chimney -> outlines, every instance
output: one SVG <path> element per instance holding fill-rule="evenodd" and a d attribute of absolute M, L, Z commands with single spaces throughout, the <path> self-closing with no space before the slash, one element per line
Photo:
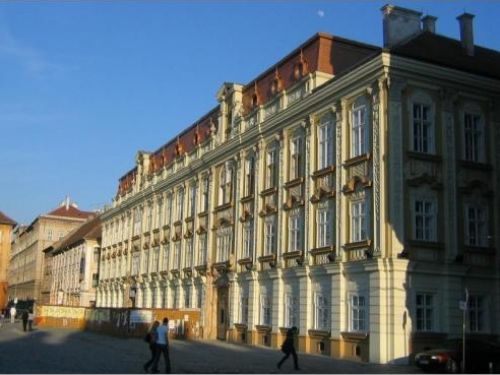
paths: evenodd
<path fill-rule="evenodd" d="M 381 8 L 383 15 L 383 41 L 384 47 L 389 48 L 421 32 L 421 20 L 420 20 L 422 13 L 409 9 L 388 4 Z"/>
<path fill-rule="evenodd" d="M 467 55 L 472 56 L 474 55 L 474 51 L 473 28 L 473 21 L 474 15 L 468 13 L 464 13 L 457 17 L 460 27 L 460 36 L 463 49 L 464 48 Z"/>
<path fill-rule="evenodd" d="M 426 31 L 435 34 L 436 24 L 437 17 L 435 17 L 430 15 L 426 15 L 426 16 L 422 18 L 423 31 Z"/>

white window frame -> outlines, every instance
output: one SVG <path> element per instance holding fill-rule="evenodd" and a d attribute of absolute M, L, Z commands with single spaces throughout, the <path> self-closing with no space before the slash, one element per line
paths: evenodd
<path fill-rule="evenodd" d="M 179 221 L 183 220 L 183 216 L 184 198 L 184 188 L 182 187 L 178 189 L 177 194 L 177 220 Z"/>
<path fill-rule="evenodd" d="M 438 208 L 437 206 L 438 202 L 436 197 L 430 196 L 415 195 L 412 199 L 412 228 L 413 226 L 412 236 L 414 240 L 432 242 L 437 241 L 437 220 Z"/>
<path fill-rule="evenodd" d="M 409 111 L 408 115 L 409 125 L 409 149 L 415 152 L 430 154 L 436 154 L 436 137 L 435 106 L 433 99 L 426 93 L 422 91 L 417 91 L 408 101 L 408 105 Z M 427 112 L 427 118 L 424 118 L 423 112 L 423 108 L 426 108 Z M 420 109 L 420 115 L 417 116 L 416 108 Z M 427 138 L 425 138 L 424 131 L 426 131 Z"/>
<path fill-rule="evenodd" d="M 276 217 L 273 215 L 266 218 L 265 223 L 265 239 L 264 249 L 265 255 L 270 255 L 276 253 Z"/>
<path fill-rule="evenodd" d="M 350 297 L 350 323 L 349 325 L 351 332 L 368 332 L 368 322 L 369 320 L 367 298 L 362 294 L 352 294 Z"/>
<path fill-rule="evenodd" d="M 253 220 L 250 220 L 243 225 L 243 252 L 242 257 L 244 258 L 248 258 L 252 259 L 253 257 L 253 253 L 254 229 L 254 225 Z"/>
<path fill-rule="evenodd" d="M 329 299 L 324 293 L 317 292 L 314 296 L 314 326 L 316 330 L 329 331 L 330 329 L 330 308 Z"/>
<path fill-rule="evenodd" d="M 272 302 L 270 297 L 265 293 L 261 293 L 260 300 L 260 322 L 262 325 L 271 326 L 272 324 Z"/>
<path fill-rule="evenodd" d="M 193 266 L 194 248 L 194 241 L 193 237 L 191 237 L 186 240 L 186 251 L 184 259 L 184 263 L 186 268 L 190 268 Z"/>
<path fill-rule="evenodd" d="M 284 326 L 290 328 L 294 326 L 298 327 L 299 323 L 298 315 L 299 309 L 299 298 L 292 293 L 286 293 L 284 301 Z"/>
<path fill-rule="evenodd" d="M 326 121 L 324 115 L 318 127 L 318 170 L 324 169 L 333 164 L 334 144 L 333 129 L 334 131 L 333 122 L 330 115 Z"/>
<path fill-rule="evenodd" d="M 435 331 L 435 310 L 437 307 L 436 300 L 436 296 L 434 293 L 424 292 L 419 292 L 415 294 L 415 331 L 424 332 L 428 332 Z M 419 312 L 422 314 L 419 316 Z"/>
<path fill-rule="evenodd" d="M 240 319 L 240 323 L 244 324 L 248 324 L 249 310 L 249 298 L 247 293 L 245 292 L 241 292 L 240 296 L 239 311 Z"/>
<path fill-rule="evenodd" d="M 369 120 L 368 107 L 365 103 L 353 105 L 351 113 L 351 157 L 356 157 L 368 153 L 369 137 L 369 133 L 368 122 Z"/>
<path fill-rule="evenodd" d="M 199 237 L 198 260 L 198 265 L 205 265 L 207 262 L 207 233 L 203 233 L 199 235 Z"/>
<path fill-rule="evenodd" d="M 467 246 L 476 247 L 488 247 L 488 234 L 489 230 L 488 213 L 488 207 L 484 205 L 475 203 L 467 203 L 465 206 L 465 211 L 464 215 L 465 221 L 465 242 Z M 475 212 L 472 218 L 471 216 L 471 211 Z"/>
<path fill-rule="evenodd" d="M 317 247 L 320 248 L 330 246 L 332 246 L 333 242 L 332 233 L 333 235 L 333 210 L 330 204 L 329 203 L 318 207 L 317 214 Z"/>
<path fill-rule="evenodd" d="M 203 199 L 202 206 L 202 210 L 203 212 L 207 212 L 209 208 L 209 184 L 210 186 L 209 176 L 205 176 L 203 179 L 203 186 L 202 201 Z"/>
<path fill-rule="evenodd" d="M 137 275 L 139 274 L 140 258 L 140 254 L 139 252 L 135 252 L 132 254 L 131 265 L 131 274 L 133 275 Z M 105 264 L 103 261 L 103 265 Z"/>
<path fill-rule="evenodd" d="M 290 138 L 290 157 L 289 176 L 290 180 L 293 180 L 302 177 L 302 155 L 301 157 L 302 149 L 302 145 L 303 141 L 301 135 L 295 135 Z"/>
<path fill-rule="evenodd" d="M 463 112 L 462 120 L 463 122 L 463 154 L 464 160 L 472 162 L 485 162 L 485 153 L 484 151 L 486 147 L 485 140 L 485 134 L 484 117 L 481 112 L 473 110 L 467 110 Z"/>
<path fill-rule="evenodd" d="M 246 196 L 251 196 L 254 194 L 255 186 L 255 159 L 254 155 L 252 155 L 247 157 L 245 165 L 245 190 Z"/>
<path fill-rule="evenodd" d="M 486 332 L 486 321 L 487 323 L 486 314 L 486 304 L 485 297 L 481 295 L 470 295 L 468 302 L 468 314 L 469 332 Z"/>
<path fill-rule="evenodd" d="M 189 206 L 190 212 L 189 216 L 193 219 L 196 213 L 196 204 L 197 188 L 196 184 L 192 184 L 190 187 L 190 197 Z"/>
<path fill-rule="evenodd" d="M 273 145 L 267 149 L 266 154 L 266 172 L 265 170 L 266 176 L 266 189 L 272 188 L 277 185 L 277 170 L 278 166 L 277 164 L 278 152 L 277 147 Z"/>
<path fill-rule="evenodd" d="M 302 220 L 302 214 L 301 210 L 294 210 L 290 212 L 289 219 L 289 250 L 290 252 L 302 250 L 303 225 Z"/>
<path fill-rule="evenodd" d="M 359 242 L 367 240 L 369 237 L 369 220 L 370 216 L 369 209 L 369 200 L 367 196 L 356 199 L 350 202 L 351 224 L 351 242 Z"/>

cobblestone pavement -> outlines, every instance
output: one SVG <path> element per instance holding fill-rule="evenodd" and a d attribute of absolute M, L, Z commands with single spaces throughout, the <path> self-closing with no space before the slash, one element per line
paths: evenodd
<path fill-rule="evenodd" d="M 39 328 L 31 332 L 23 332 L 20 323 L 13 324 L 7 323 L 0 327 L 0 373 L 143 373 L 142 365 L 148 359 L 149 351 L 146 343 L 138 339 L 124 339 L 91 333 L 71 330 Z M 292 357 L 285 362 L 281 370 L 277 369 L 276 364 L 283 354 L 277 350 L 215 341 L 189 341 L 171 340 L 171 350 L 172 372 L 177 373 L 390 373 L 418 373 L 418 369 L 412 366 L 398 366 L 367 364 L 335 359 L 324 356 L 299 354 L 300 371 L 294 371 Z M 161 361 L 161 370 L 165 369 Z"/>

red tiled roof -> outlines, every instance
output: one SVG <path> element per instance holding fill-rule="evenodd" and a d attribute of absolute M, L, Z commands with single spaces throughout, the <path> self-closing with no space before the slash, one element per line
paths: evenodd
<path fill-rule="evenodd" d="M 83 219 L 87 218 L 94 214 L 95 213 L 91 212 L 82 211 L 75 207 L 71 205 L 65 206 L 67 205 L 63 205 L 52 211 L 46 214 L 47 215 L 56 216 L 67 217 Z"/>
<path fill-rule="evenodd" d="M 13 226 L 17 225 L 15 221 L 11 219 L 2 212 L 0 210 L 0 224 L 5 224 Z"/>
<path fill-rule="evenodd" d="M 393 47 L 390 51 L 391 53 L 405 57 L 413 58 L 431 63 L 485 76 L 500 79 L 500 52 L 482 47 L 475 46 L 473 56 L 467 55 L 459 40 L 452 39 L 444 36 L 428 32 L 423 32 L 404 44 Z"/>

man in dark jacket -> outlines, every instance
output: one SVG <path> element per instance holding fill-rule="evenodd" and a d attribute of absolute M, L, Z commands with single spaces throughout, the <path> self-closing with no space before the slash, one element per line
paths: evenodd
<path fill-rule="evenodd" d="M 27 327 L 29 315 L 27 310 L 23 310 L 21 317 L 22 318 L 23 326 L 23 331 L 27 332 Z"/>
<path fill-rule="evenodd" d="M 281 369 L 281 366 L 288 357 L 292 354 L 294 362 L 294 366 L 295 370 L 299 370 L 298 363 L 298 359 L 295 348 L 294 340 L 294 336 L 297 331 L 297 327 L 291 327 L 287 332 L 286 338 L 282 345 L 281 349 L 285 354 L 285 356 L 278 362 L 277 367 Z"/>

